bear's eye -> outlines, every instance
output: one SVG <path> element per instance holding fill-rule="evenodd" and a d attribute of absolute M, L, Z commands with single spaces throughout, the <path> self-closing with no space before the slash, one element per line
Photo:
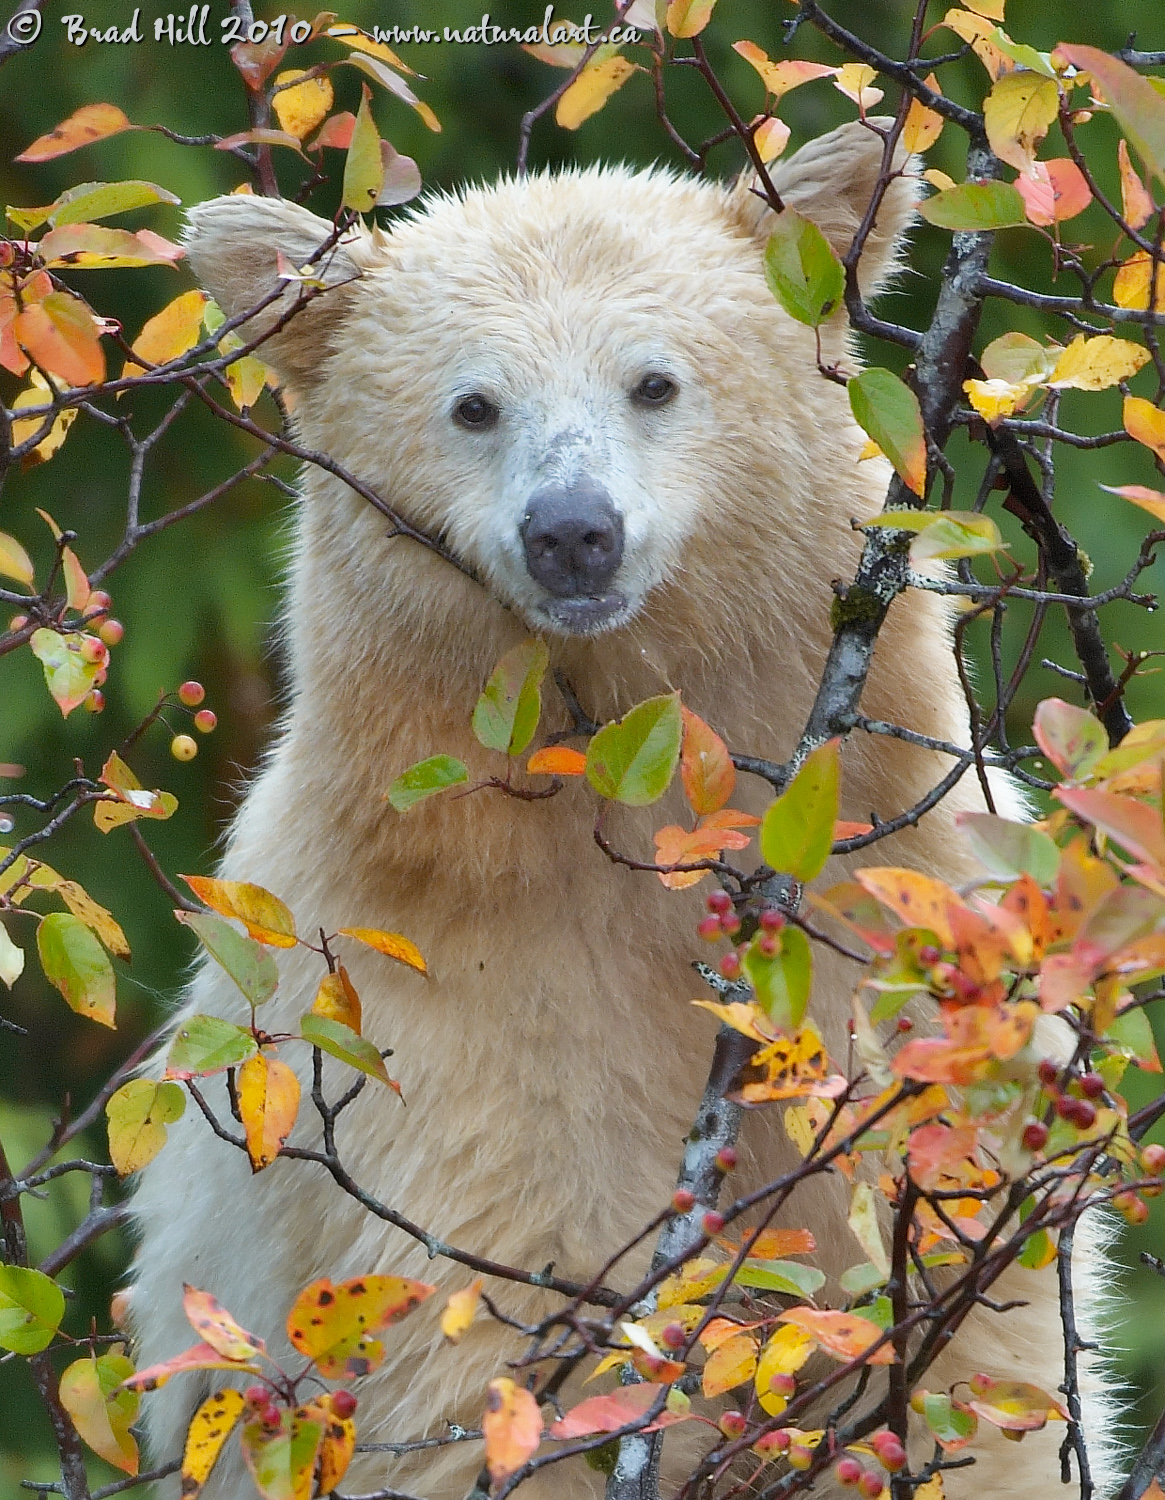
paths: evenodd
<path fill-rule="evenodd" d="M 465 428 L 473 430 L 481 430 L 493 427 L 497 422 L 499 415 L 499 408 L 481 394 L 475 392 L 459 401 L 454 410 L 454 419 Z"/>
<path fill-rule="evenodd" d="M 657 373 L 650 373 L 644 376 L 632 392 L 632 398 L 636 403 L 644 406 L 655 407 L 664 405 L 671 401 L 679 391 L 675 382 L 667 376 Z"/>

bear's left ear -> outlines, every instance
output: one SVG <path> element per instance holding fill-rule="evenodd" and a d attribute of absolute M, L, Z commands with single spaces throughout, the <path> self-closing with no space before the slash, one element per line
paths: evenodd
<path fill-rule="evenodd" d="M 870 203 L 882 165 L 883 146 L 880 137 L 860 122 L 851 122 L 806 144 L 786 160 L 776 161 L 769 170 L 772 183 L 782 201 L 818 226 L 839 256 L 846 253 Z M 864 296 L 873 296 L 890 279 L 900 257 L 920 193 L 919 179 L 904 151 L 895 156 L 894 169 L 906 171 L 890 182 L 878 208 L 875 227 L 867 240 L 859 264 L 859 281 Z M 750 190 L 758 181 L 751 168 L 738 179 L 730 194 L 735 214 L 747 230 L 764 242 L 772 231 L 774 216 L 763 200 Z M 884 130 L 894 123 L 888 117 L 870 117 L 869 123 Z"/>

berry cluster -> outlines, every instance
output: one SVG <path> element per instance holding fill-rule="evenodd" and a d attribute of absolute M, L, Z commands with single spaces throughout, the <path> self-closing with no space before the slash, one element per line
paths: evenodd
<path fill-rule="evenodd" d="M 706 941 L 716 942 L 723 938 L 736 939 L 741 931 L 743 923 L 734 906 L 733 899 L 727 891 L 717 890 L 708 895 L 706 903 L 709 914 L 697 924 L 697 934 Z M 779 933 L 786 924 L 785 916 L 774 908 L 766 908 L 758 915 L 759 932 L 755 940 L 755 947 L 764 957 L 775 958 L 780 951 Z M 721 974 L 730 981 L 740 977 L 743 965 L 743 947 L 735 947 L 722 958 L 719 966 Z"/>
<path fill-rule="evenodd" d="M 200 733 L 207 734 L 217 727 L 217 717 L 211 709 L 199 708 L 205 698 L 205 687 L 199 682 L 191 680 L 183 683 L 177 691 L 178 700 L 184 707 L 197 710 L 193 715 L 193 725 Z M 173 756 L 180 761 L 190 761 L 198 754 L 198 744 L 191 735 L 180 734 L 173 737 L 170 748 Z"/>

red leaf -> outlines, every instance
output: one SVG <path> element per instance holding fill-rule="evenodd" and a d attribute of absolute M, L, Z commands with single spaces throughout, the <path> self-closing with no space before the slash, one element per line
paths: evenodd
<path fill-rule="evenodd" d="M 633 1423 L 654 1405 L 663 1389 L 660 1385 L 646 1383 L 624 1387 L 611 1394 L 589 1398 L 575 1407 L 548 1429 L 548 1436 L 565 1442 L 598 1433 L 615 1431 Z M 691 1413 L 675 1413 L 665 1408 L 655 1420 L 640 1430 L 649 1433 L 686 1420 Z"/>

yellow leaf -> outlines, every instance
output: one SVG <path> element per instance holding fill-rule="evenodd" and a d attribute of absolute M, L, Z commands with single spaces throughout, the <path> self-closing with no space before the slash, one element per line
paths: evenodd
<path fill-rule="evenodd" d="M 857 461 L 860 462 L 875 458 L 884 458 L 885 456 L 880 447 L 872 438 L 867 440 L 859 454 Z"/>
<path fill-rule="evenodd" d="M 929 168 L 921 174 L 923 180 L 929 183 L 941 192 L 956 186 L 954 180 L 947 174 L 936 168 Z"/>
<path fill-rule="evenodd" d="M 66 587 L 66 602 L 70 608 L 79 612 L 84 610 L 91 592 L 87 576 L 76 555 L 71 548 L 66 546 L 62 548 L 61 561 Z"/>
<path fill-rule="evenodd" d="M 185 1108 L 185 1094 L 179 1085 L 168 1081 L 158 1082 L 148 1079 L 133 1079 L 119 1088 L 110 1098 L 106 1106 L 110 1157 L 121 1178 L 141 1169 L 159 1153 L 167 1139 L 166 1126 L 181 1117 Z"/>
<path fill-rule="evenodd" d="M 1048 384 L 1055 388 L 1071 388 L 1094 391 L 1106 389 L 1134 375 L 1151 358 L 1148 350 L 1130 341 L 1106 335 L 1089 338 L 1081 334 L 1076 336 L 1060 356 Z"/>
<path fill-rule="evenodd" d="M 559 127 L 573 131 L 602 108 L 610 97 L 640 68 L 617 53 L 599 60 L 599 54 L 595 55 L 558 101 L 555 117 Z"/>
<path fill-rule="evenodd" d="M 486 1409 L 482 1419 L 482 1428 L 484 1433 L 486 1461 L 493 1484 L 499 1485 L 526 1462 L 536 1450 L 542 1438 L 542 1419 L 538 1404 L 532 1393 L 505 1377 L 491 1380 L 488 1388 Z"/>
<path fill-rule="evenodd" d="M 261 886 L 251 883 L 184 875 L 180 876 L 202 902 L 220 915 L 241 921 L 251 937 L 262 943 L 278 947 L 294 947 L 297 941 L 294 917 L 283 902 Z"/>
<path fill-rule="evenodd" d="M 994 155 L 1022 172 L 1030 172 L 1038 146 L 1057 117 L 1059 109 L 1059 89 L 1055 80 L 1032 72 L 1010 72 L 997 80 L 984 102 L 984 124 Z"/>
<path fill-rule="evenodd" d="M 855 1314 L 798 1307 L 780 1314 L 778 1321 L 801 1327 L 827 1353 L 839 1361 L 847 1362 L 860 1356 L 883 1337 L 883 1330 L 873 1323 Z M 868 1358 L 868 1364 L 890 1364 L 896 1362 L 893 1347 L 886 1343 Z"/>
<path fill-rule="evenodd" d="M 771 1390 L 771 1384 L 774 1376 L 793 1374 L 807 1362 L 814 1350 L 814 1342 L 806 1331 L 796 1326 L 787 1324 L 776 1331 L 763 1348 L 755 1371 L 755 1385 L 758 1402 L 768 1415 L 779 1415 L 788 1403 L 785 1397 Z"/>
<path fill-rule="evenodd" d="M 790 90 L 810 81 L 827 76 L 836 76 L 838 68 L 799 60 L 785 60 L 774 63 L 761 48 L 748 40 L 733 43 L 733 49 L 755 69 L 764 81 L 768 93 L 779 99 Z"/>
<path fill-rule="evenodd" d="M 34 569 L 28 554 L 16 539 L 5 533 L 0 532 L 0 574 L 30 586 L 34 584 Z M 18 443 L 21 439 L 14 434 L 14 441 Z M 18 397 L 15 405 L 20 404 Z"/>
<path fill-rule="evenodd" d="M 914 1492 L 914 1500 L 946 1500 L 942 1473 L 937 1473 L 931 1479 L 920 1485 Z M 1141 1500 L 1148 1500 L 1147 1493 Z"/>
<path fill-rule="evenodd" d="M 303 141 L 327 116 L 332 106 L 334 97 L 332 85 L 327 77 L 308 78 L 304 83 L 294 84 L 294 79 L 307 77 L 307 70 L 292 69 L 281 72 L 275 78 L 275 85 L 292 84 L 273 93 L 271 103 L 282 129 Z"/>
<path fill-rule="evenodd" d="M 710 1399 L 751 1381 L 757 1369 L 758 1346 L 754 1337 L 748 1334 L 730 1336 L 709 1354 L 703 1369 L 702 1380 L 703 1394 Z"/>
<path fill-rule="evenodd" d="M 361 1036 L 362 1014 L 361 1003 L 344 967 L 339 964 L 337 972 L 326 975 L 321 981 L 312 1008 L 312 1012 L 335 1020 L 348 1027 L 357 1034 Z"/>
<path fill-rule="evenodd" d="M 690 38 L 700 33 L 709 22 L 717 0 L 669 0 L 666 13 L 666 26 L 670 34 L 678 38 Z"/>
<path fill-rule="evenodd" d="M 126 130 L 138 129 L 117 106 L 107 103 L 97 103 L 83 106 L 47 134 L 38 138 L 15 159 L 24 162 L 40 162 L 65 154 L 96 140 L 108 137 Z"/>
<path fill-rule="evenodd" d="M 1119 267 L 1114 278 L 1113 299 L 1117 306 L 1134 310 L 1148 310 L 1150 298 L 1150 281 L 1152 274 L 1152 260 L 1146 251 L 1138 251 Z M 1155 275 L 1154 310 L 1158 312 L 1165 311 L 1165 265 L 1159 264 Z"/>
<path fill-rule="evenodd" d="M 1033 388 L 1027 384 L 1013 384 L 1001 379 L 973 380 L 964 381 L 963 388 L 974 410 L 993 427 L 1022 408 L 1030 398 Z"/>
<path fill-rule="evenodd" d="M 157 314 L 146 322 L 132 346 L 134 352 L 153 365 L 164 364 L 184 353 L 198 343 L 204 310 L 208 301 L 207 294 L 199 290 L 192 290 L 179 295 Z M 127 360 L 122 372 L 123 378 L 143 372 L 143 366 Z"/>
<path fill-rule="evenodd" d="M 818 1132 L 811 1121 L 809 1109 L 805 1106 L 791 1105 L 786 1109 L 783 1119 L 784 1128 L 788 1137 L 803 1157 L 807 1157 L 812 1149 Z"/>
<path fill-rule="evenodd" d="M 879 102 L 884 96 L 884 91 L 871 87 L 873 80 L 877 75 L 876 70 L 866 64 L 856 63 L 849 63 L 837 68 L 833 86 L 856 103 L 863 114 Z"/>
<path fill-rule="evenodd" d="M 123 1353 L 123 1345 L 118 1344 L 99 1357 L 88 1357 L 74 1362 L 60 1375 L 59 1398 L 81 1437 L 91 1449 L 110 1464 L 128 1474 L 137 1476 L 139 1467 L 138 1449 L 129 1429 L 137 1414 L 140 1398 L 136 1391 L 119 1389 L 121 1382 L 133 1373 L 133 1364 Z"/>
<path fill-rule="evenodd" d="M 13 403 L 14 410 L 32 410 L 38 414 L 14 421 L 12 425 L 12 440 L 15 445 L 21 444 L 41 430 L 50 408 L 51 394 L 47 383 L 39 370 L 33 370 L 28 388 L 18 394 Z M 66 407 L 58 413 L 45 437 L 21 462 L 26 469 L 36 463 L 47 461 L 61 447 L 77 413 L 77 407 Z M 0 540 L 0 553 L 4 550 Z M 23 581 L 32 582 L 32 577 Z M 4 570 L 0 561 L 0 572 Z"/>
<path fill-rule="evenodd" d="M 294 1125 L 300 1101 L 300 1084 L 293 1070 L 277 1059 L 259 1052 L 244 1061 L 239 1069 L 237 1081 L 238 1098 L 249 1158 L 254 1172 L 261 1171 L 277 1158 L 280 1149 Z"/>
<path fill-rule="evenodd" d="M 181 1470 L 183 1500 L 196 1500 L 201 1493 L 225 1442 L 237 1423 L 246 1403 L 243 1393 L 235 1388 L 226 1388 L 213 1394 L 202 1403 L 192 1418 L 188 1427 Z"/>
<path fill-rule="evenodd" d="M 444 1335 L 451 1343 L 458 1344 L 474 1320 L 480 1302 L 484 1279 L 478 1278 L 469 1286 L 451 1294 L 441 1315 L 441 1328 Z"/>
<path fill-rule="evenodd" d="M 271 373 L 266 365 L 253 355 L 246 355 L 227 366 L 223 372 L 233 401 L 240 411 L 244 411 L 255 404 L 261 395 Z M 221 345 L 220 352 L 230 352 Z"/>
<path fill-rule="evenodd" d="M 966 0 L 967 7 L 976 14 L 1001 23 L 1004 19 L 1005 0 Z"/>
<path fill-rule="evenodd" d="M 419 76 L 403 60 L 384 43 L 377 41 L 344 22 L 327 28 L 325 35 L 352 49 L 380 59 L 398 71 L 413 76 Z"/>
<path fill-rule="evenodd" d="M 313 1282 L 298 1295 L 287 1318 L 288 1337 L 297 1350 L 315 1361 L 319 1372 L 329 1379 L 344 1379 L 366 1374 L 380 1365 L 384 1357 L 384 1345 L 372 1335 L 394 1322 L 401 1320 L 437 1289 L 413 1279 L 371 1274 L 333 1284 L 327 1277 Z"/>
<path fill-rule="evenodd" d="M 1156 210 L 1155 203 L 1139 175 L 1132 166 L 1126 141 L 1122 138 L 1118 145 L 1118 159 L 1120 174 L 1122 205 L 1122 216 L 1131 229 L 1141 229 Z"/>
<path fill-rule="evenodd" d="M 1139 397 L 1125 396 L 1123 404 L 1123 424 L 1125 429 L 1135 440 L 1151 449 L 1158 459 L 1165 460 L 1165 412 L 1158 409 L 1149 401 Z"/>
<path fill-rule="evenodd" d="M 374 929 L 345 927 L 338 930 L 341 935 L 352 937 L 381 953 L 423 973 L 427 972 L 426 963 L 419 950 L 410 940 L 399 934 Z"/>
<path fill-rule="evenodd" d="M 966 10 L 952 9 L 947 12 L 941 24 L 952 30 L 971 46 L 993 80 L 1013 70 L 1014 64 L 994 41 L 994 28 L 989 21 Z"/>
<path fill-rule="evenodd" d="M 355 1423 L 351 1417 L 341 1417 L 334 1410 L 335 1393 L 328 1393 L 318 1398 L 302 1410 L 311 1418 L 322 1419 L 322 1435 L 318 1459 L 317 1493 L 322 1496 L 331 1494 L 345 1474 L 355 1451 L 357 1433 Z"/>
<path fill-rule="evenodd" d="M 362 96 L 345 163 L 342 193 L 343 205 L 360 213 L 368 212 L 374 206 L 384 184 L 384 167 L 380 138 L 371 113 L 371 91 L 367 84 L 361 84 Z"/>
<path fill-rule="evenodd" d="M 723 1281 L 728 1269 L 727 1264 L 705 1257 L 696 1257 L 686 1262 L 681 1270 L 668 1277 L 659 1285 L 658 1303 L 661 1310 L 687 1304 L 707 1295 Z"/>
<path fill-rule="evenodd" d="M 51 887 L 64 901 L 69 910 L 90 928 L 114 955 L 126 959 L 131 957 L 130 947 L 123 931 L 110 912 L 96 901 L 76 882 L 59 878 L 57 883 Z"/>
<path fill-rule="evenodd" d="M 901 137 L 901 144 L 906 151 L 913 154 L 924 152 L 936 142 L 943 129 L 944 121 L 943 116 L 925 106 L 917 99 L 912 99 Z M 932 72 L 925 80 L 926 85 L 935 93 L 942 93 L 936 75 Z"/>

